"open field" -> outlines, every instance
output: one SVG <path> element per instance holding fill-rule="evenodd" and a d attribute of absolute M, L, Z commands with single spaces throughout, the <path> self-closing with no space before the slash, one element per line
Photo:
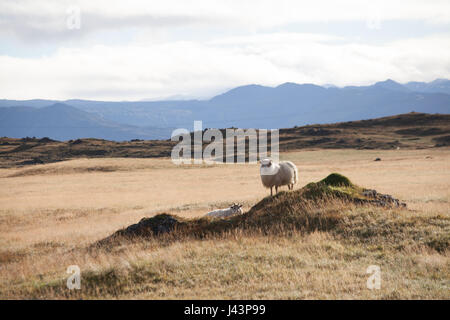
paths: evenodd
<path fill-rule="evenodd" d="M 297 189 L 313 181 L 318 181 L 334 171 L 343 174 L 359 185 L 392 195 L 408 203 L 408 210 L 334 205 L 314 209 L 348 211 L 348 229 L 359 227 L 358 217 L 364 216 L 372 223 L 366 226 L 386 228 L 385 236 L 375 237 L 369 241 L 356 236 L 345 237 L 332 231 L 297 232 L 273 235 L 239 232 L 210 239 L 189 239 L 172 242 L 154 240 L 126 243 L 114 248 L 85 249 L 91 244 L 145 217 L 165 212 L 188 218 L 198 217 L 215 208 L 225 207 L 234 202 L 242 202 L 246 211 L 269 193 L 261 186 L 258 165 L 174 166 L 168 158 L 156 159 L 116 158 L 81 159 L 38 165 L 0 169 L 0 298 L 51 298 L 70 297 L 68 290 L 53 286 L 66 278 L 66 266 L 77 264 L 82 269 L 82 288 L 74 297 L 93 298 L 339 298 L 347 299 L 374 298 L 450 298 L 450 253 L 447 246 L 450 233 L 450 148 L 444 147 L 416 150 L 354 150 L 350 149 L 285 152 L 281 158 L 293 161 L 299 168 L 300 180 Z M 368 290 L 366 268 L 370 265 L 381 265 L 383 285 L 380 290 Z M 372 161 L 379 156 L 382 161 Z"/>

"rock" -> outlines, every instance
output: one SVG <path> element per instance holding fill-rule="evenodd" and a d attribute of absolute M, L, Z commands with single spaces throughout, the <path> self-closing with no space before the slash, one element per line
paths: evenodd
<path fill-rule="evenodd" d="M 381 158 L 377 158 L 373 161 L 381 161 Z"/>
<path fill-rule="evenodd" d="M 363 191 L 363 195 L 367 197 L 370 197 L 375 198 L 377 194 L 377 191 L 375 190 L 370 189 L 366 189 Z"/>
<path fill-rule="evenodd" d="M 143 218 L 136 224 L 131 225 L 125 229 L 118 231 L 119 234 L 123 236 L 138 236 L 157 235 L 165 233 L 172 231 L 179 222 L 177 219 L 170 215 L 166 214 L 160 214 L 151 218 Z"/>
<path fill-rule="evenodd" d="M 381 194 L 376 191 L 377 190 L 369 189 L 364 189 L 362 193 L 362 195 L 371 199 L 361 200 L 361 203 L 369 203 L 385 207 L 401 207 L 405 208 L 406 207 L 406 203 L 401 202 L 400 200 L 395 198 L 391 195 L 387 194 Z"/>

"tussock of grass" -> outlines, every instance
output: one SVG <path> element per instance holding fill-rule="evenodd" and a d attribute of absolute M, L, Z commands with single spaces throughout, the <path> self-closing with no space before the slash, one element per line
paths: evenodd
<path fill-rule="evenodd" d="M 319 182 L 319 184 L 323 184 L 329 186 L 342 187 L 344 186 L 348 187 L 352 187 L 354 186 L 348 178 L 338 173 L 333 173 L 328 176 Z"/>
<path fill-rule="evenodd" d="M 364 189 L 354 184 L 346 177 L 338 173 L 332 173 L 325 178 L 320 181 L 316 183 L 310 183 L 305 186 L 302 190 L 302 198 L 314 200 L 328 198 L 336 198 L 356 202 L 360 202 L 367 199 L 362 193 Z"/>

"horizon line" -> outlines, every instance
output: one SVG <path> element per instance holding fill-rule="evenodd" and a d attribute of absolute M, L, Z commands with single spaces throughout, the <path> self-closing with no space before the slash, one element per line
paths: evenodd
<path fill-rule="evenodd" d="M 103 102 L 126 103 L 126 102 L 133 103 L 159 102 L 180 101 L 208 101 L 216 97 L 227 93 L 235 89 L 244 87 L 255 86 L 275 89 L 287 84 L 302 85 L 311 85 L 324 88 L 324 89 L 335 88 L 342 89 L 350 87 L 369 87 L 381 83 L 391 81 L 398 84 L 403 85 L 411 83 L 422 83 L 429 84 L 439 80 L 450 81 L 448 78 L 436 78 L 430 81 L 417 81 L 399 82 L 388 77 L 387 79 L 375 82 L 365 85 L 352 85 L 338 86 L 331 83 L 322 84 L 318 84 L 310 82 L 299 83 L 290 81 L 287 81 L 274 86 L 252 83 L 237 86 L 226 89 L 220 93 L 214 95 L 207 98 L 195 97 L 183 99 L 170 99 L 171 97 L 182 96 L 185 94 L 176 94 L 168 96 L 165 98 L 147 98 L 136 100 L 104 100 L 86 99 L 78 98 L 60 99 L 44 98 L 20 99 L 0 98 L 0 101 L 40 101 L 38 100 L 47 101 L 45 100 L 56 102 L 66 102 L 75 100 L 91 102 Z"/>

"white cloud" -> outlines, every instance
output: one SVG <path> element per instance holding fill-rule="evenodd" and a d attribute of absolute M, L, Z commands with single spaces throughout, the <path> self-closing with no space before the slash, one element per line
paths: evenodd
<path fill-rule="evenodd" d="M 450 35 L 442 32 L 450 23 L 450 0 L 381 0 L 377 1 L 349 0 L 336 1 L 332 0 L 301 1 L 295 0 L 189 0 L 166 0 L 162 1 L 134 0 L 121 1 L 117 0 L 1 0 L 0 5 L 0 76 L 1 98 L 19 99 L 36 98 L 53 98 L 57 99 L 78 98 L 114 100 L 134 100 L 176 95 L 205 97 L 235 86 L 253 83 L 276 85 L 287 81 L 338 84 L 363 84 L 388 78 L 400 81 L 429 80 L 439 77 L 450 77 Z M 389 32 L 383 22 L 419 21 L 437 27 L 440 33 L 414 36 L 414 29 L 395 37 L 396 41 L 381 37 L 375 41 L 338 36 L 330 28 L 339 24 L 355 21 L 370 32 Z M 71 6 L 78 6 L 81 11 L 81 28 L 73 31 L 67 28 L 67 9 Z M 305 32 L 292 26 L 308 22 L 327 27 Z"/>
<path fill-rule="evenodd" d="M 179 94 L 203 96 L 215 93 L 226 88 L 252 83 L 275 85 L 288 81 L 296 82 L 331 83 L 338 85 L 363 84 L 388 78 L 399 81 L 422 80 L 428 81 L 438 77 L 450 77 L 450 34 L 443 34 L 430 37 L 414 38 L 380 44 L 367 44 L 347 41 L 326 35 L 317 35 L 294 33 L 273 33 L 227 38 L 211 41 L 186 41 L 164 42 L 142 45 L 112 46 L 98 45 L 79 48 L 61 48 L 48 57 L 24 58 L 0 56 L 0 86 L 2 90 L 2 98 L 18 99 L 41 98 L 67 99 L 74 98 L 116 100 L 135 100 Z"/>
<path fill-rule="evenodd" d="M 126 28 L 147 28 L 154 29 L 189 26 L 207 27 L 238 28 L 242 31 L 255 31 L 300 22 L 361 21 L 366 21 L 369 27 L 379 28 L 379 22 L 387 20 L 418 20 L 436 24 L 450 24 L 450 1 L 446 0 L 343 0 L 339 1 L 331 0 L 302 1 L 296 0 L 229 0 L 225 1 L 209 0 L 166 0 L 162 1 L 132 0 L 123 1 L 101 0 L 94 1 L 88 0 L 2 0 L 0 4 L 0 34 L 9 34 L 28 41 L 64 41 L 104 30 L 116 30 Z M 81 9 L 82 27 L 77 33 L 66 28 L 67 8 L 75 5 Z"/>

